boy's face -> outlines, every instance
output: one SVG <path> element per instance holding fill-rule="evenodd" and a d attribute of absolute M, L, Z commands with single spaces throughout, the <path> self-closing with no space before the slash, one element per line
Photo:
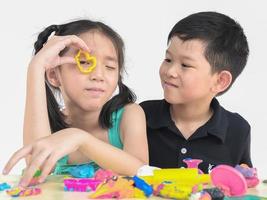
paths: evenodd
<path fill-rule="evenodd" d="M 166 51 L 166 55 L 164 60 L 159 70 L 162 85 L 164 92 L 164 96 L 167 102 L 174 104 L 180 104 L 201 103 L 208 102 L 217 94 L 213 91 L 217 81 L 217 73 L 212 74 L 210 65 L 206 59 L 204 55 L 205 49 L 205 43 L 200 40 L 195 39 L 186 41 L 182 41 L 179 37 L 174 36 L 170 41 L 169 45 Z"/>

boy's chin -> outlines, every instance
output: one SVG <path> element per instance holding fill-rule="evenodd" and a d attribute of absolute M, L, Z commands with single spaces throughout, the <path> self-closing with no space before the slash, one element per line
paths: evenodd
<path fill-rule="evenodd" d="M 181 102 L 177 97 L 173 96 L 171 96 L 164 94 L 164 99 L 170 104 L 180 104 Z"/>

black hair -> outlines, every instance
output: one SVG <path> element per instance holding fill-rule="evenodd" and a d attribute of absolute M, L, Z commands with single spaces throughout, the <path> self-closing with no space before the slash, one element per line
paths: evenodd
<path fill-rule="evenodd" d="M 99 125 L 103 128 L 108 128 L 112 127 L 112 118 L 111 116 L 113 112 L 129 103 L 135 102 L 136 98 L 135 94 L 122 82 L 122 74 L 124 71 L 124 44 L 119 34 L 118 35 L 115 31 L 105 24 L 101 22 L 88 20 L 79 20 L 60 25 L 52 25 L 44 29 L 39 35 L 37 40 L 34 45 L 35 53 L 36 55 L 43 46 L 47 41 L 50 35 L 54 32 L 56 36 L 74 35 L 78 36 L 89 31 L 97 31 L 103 34 L 109 38 L 112 42 L 116 50 L 117 55 L 118 59 L 119 69 L 119 77 L 118 81 L 119 93 L 105 103 L 100 113 L 99 120 Z M 52 86 L 46 83 L 47 106 L 49 118 L 50 126 L 52 133 L 61 130 L 70 126 L 70 125 L 65 122 L 65 118 L 66 118 L 60 110 L 59 106 L 50 88 Z M 62 55 L 66 52 L 67 48 L 63 49 L 59 55 Z"/>
<path fill-rule="evenodd" d="M 204 54 L 207 60 L 211 66 L 212 73 L 219 72 L 224 70 L 228 70 L 232 75 L 232 81 L 229 87 L 224 91 L 219 94 L 219 95 L 227 91 L 231 86 L 235 80 L 240 74 L 243 70 L 247 62 L 248 57 L 249 53 L 249 49 L 247 39 L 241 26 L 234 20 L 228 16 L 220 13 L 214 12 L 200 12 L 188 16 L 184 18 L 175 24 L 168 36 L 168 44 L 172 37 L 176 36 L 185 41 L 194 39 L 198 39 L 204 42 L 205 46 L 205 50 Z"/>

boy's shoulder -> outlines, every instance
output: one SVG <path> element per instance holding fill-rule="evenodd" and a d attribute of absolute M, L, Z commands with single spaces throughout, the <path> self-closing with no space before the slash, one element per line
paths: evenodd
<path fill-rule="evenodd" d="M 166 107 L 167 105 L 168 107 L 168 103 L 163 99 L 161 100 L 149 100 L 141 102 L 140 105 L 143 109 L 146 114 L 151 114 L 153 115 L 155 113 L 159 113 L 159 111 Z"/>
<path fill-rule="evenodd" d="M 250 143 L 251 133 L 251 129 L 250 125 L 246 119 L 239 114 L 240 113 L 230 111 L 225 109 L 221 106 L 222 114 L 221 116 L 222 118 L 218 124 L 216 132 L 217 130 L 222 136 L 223 141 L 234 149 L 236 148 L 238 149 L 240 145 L 247 145 Z"/>
<path fill-rule="evenodd" d="M 246 129 L 250 129 L 250 126 L 248 122 L 244 117 L 239 114 L 240 113 L 230 111 L 225 109 L 225 108 L 222 107 L 222 109 L 223 109 L 228 120 L 229 126 L 229 128 L 235 127 L 243 130 Z"/>
<path fill-rule="evenodd" d="M 163 99 L 161 100 L 151 100 L 140 103 L 140 105 L 143 109 L 145 113 L 146 118 L 147 126 L 151 128 L 156 129 L 160 127 L 164 127 L 168 125 L 171 120 L 169 112 L 169 103 Z"/>
<path fill-rule="evenodd" d="M 211 118 L 213 118 L 210 123 L 211 126 L 219 130 L 225 130 L 226 132 L 230 131 L 231 132 L 249 132 L 250 130 L 250 126 L 247 120 L 244 118 L 238 113 L 229 111 L 222 106 L 220 105 L 219 101 L 215 98 L 211 101 L 211 106 L 214 111 L 214 116 Z M 168 112 L 170 104 L 163 99 L 161 100 L 151 100 L 145 101 L 140 103 L 140 105 L 143 109 L 147 118 L 148 123 L 152 123 L 153 121 L 153 124 L 158 123 L 163 120 L 162 119 L 163 117 L 167 118 L 169 117 Z"/>
<path fill-rule="evenodd" d="M 242 133 L 244 134 L 239 134 L 240 136 L 243 135 L 242 137 L 250 133 L 250 126 L 247 120 L 240 115 L 239 113 L 230 111 L 226 109 L 222 106 L 220 104 L 216 98 L 214 98 L 211 103 L 211 107 L 214 111 L 213 118 L 213 124 L 217 129 L 222 131 L 223 132 L 232 134 L 236 135 L 236 133 Z"/>

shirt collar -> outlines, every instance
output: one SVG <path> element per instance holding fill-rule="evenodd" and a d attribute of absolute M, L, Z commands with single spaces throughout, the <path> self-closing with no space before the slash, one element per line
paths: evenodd
<path fill-rule="evenodd" d="M 220 139 L 223 143 L 225 140 L 225 139 L 228 127 L 229 121 L 228 123 L 227 113 L 225 109 L 221 106 L 216 98 L 214 98 L 211 103 L 211 107 L 213 110 L 213 115 L 207 123 L 206 122 L 207 130 L 208 134 L 213 135 Z"/>
<path fill-rule="evenodd" d="M 203 135 L 205 135 L 209 134 L 214 136 L 221 140 L 224 143 L 228 127 L 228 120 L 227 118 L 225 108 L 221 107 L 217 99 L 215 98 L 214 97 L 211 103 L 211 107 L 213 110 L 213 115 L 203 127 L 207 132 L 208 133 Z M 160 103 L 155 109 L 153 113 L 148 117 L 148 126 L 153 129 L 157 129 L 161 128 L 166 127 L 170 128 L 173 123 L 173 122 L 170 115 L 170 104 L 163 99 Z"/>

